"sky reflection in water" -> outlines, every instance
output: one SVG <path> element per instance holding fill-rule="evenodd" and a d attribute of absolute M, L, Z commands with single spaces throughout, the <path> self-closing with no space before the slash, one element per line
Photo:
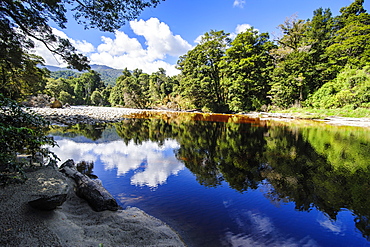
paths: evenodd
<path fill-rule="evenodd" d="M 50 150 L 55 152 L 62 161 L 69 159 L 77 161 L 85 160 L 103 164 L 105 170 L 111 170 L 113 169 L 117 171 L 117 176 L 122 176 L 132 170 L 141 169 L 131 177 L 131 184 L 139 186 L 146 186 L 154 188 L 165 183 L 167 179 L 170 175 L 177 175 L 179 171 L 185 169 L 185 165 L 178 161 L 174 155 L 173 150 L 179 147 L 176 141 L 172 140 L 165 141 L 164 145 L 160 146 L 156 143 L 149 141 L 145 142 L 140 145 L 136 145 L 132 141 L 126 145 L 123 141 L 115 141 L 107 143 L 77 143 L 71 140 L 66 139 L 57 140 L 60 148 L 54 148 Z"/>
<path fill-rule="evenodd" d="M 201 121 L 173 122 L 159 118 L 153 120 L 147 119 L 127 121 L 99 131 L 95 128 L 94 141 L 79 134 L 67 134 L 57 131 L 53 133 L 60 147 L 52 150 L 64 161 L 71 158 L 77 161 L 85 160 L 94 162 L 94 173 L 102 180 L 105 187 L 115 196 L 122 206 L 136 206 L 168 223 L 181 234 L 189 246 L 370 246 L 366 238 L 369 226 L 367 218 L 369 214 L 367 199 L 369 196 L 366 179 L 370 173 L 366 169 L 368 162 L 369 133 L 365 131 L 311 128 L 267 126 L 249 120 L 239 123 L 217 122 L 213 118 L 201 116 Z M 357 166 L 351 170 L 344 170 L 351 162 Z M 338 153 L 343 157 L 338 160 Z"/>

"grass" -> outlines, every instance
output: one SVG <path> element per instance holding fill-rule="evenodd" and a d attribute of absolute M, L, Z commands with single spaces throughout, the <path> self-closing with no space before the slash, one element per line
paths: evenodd
<path fill-rule="evenodd" d="M 294 116 L 305 119 L 323 119 L 330 116 L 346 117 L 357 118 L 370 118 L 370 109 L 366 108 L 357 108 L 355 109 L 348 107 L 333 109 L 324 109 L 304 108 L 295 107 L 284 110 L 278 110 L 273 112 L 284 113 L 288 113 Z"/>

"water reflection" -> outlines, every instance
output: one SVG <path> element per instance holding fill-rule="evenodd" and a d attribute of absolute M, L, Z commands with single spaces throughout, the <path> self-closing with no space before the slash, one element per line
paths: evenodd
<path fill-rule="evenodd" d="M 179 147 L 177 142 L 172 140 L 166 140 L 160 147 L 157 143 L 150 141 L 146 141 L 138 145 L 131 141 L 126 144 L 122 141 L 115 141 L 107 143 L 80 143 L 72 140 L 62 139 L 57 141 L 60 147 L 50 149 L 57 154 L 61 160 L 73 159 L 76 161 L 84 160 L 96 163 L 100 161 L 106 170 L 117 169 L 117 176 L 122 176 L 126 174 L 130 171 L 137 171 L 131 178 L 131 183 L 135 185 L 141 186 L 145 185 L 154 188 L 166 182 L 167 178 L 172 175 L 176 175 L 180 170 L 184 169 L 184 165 L 176 159 L 173 150 Z"/>
<path fill-rule="evenodd" d="M 80 134 L 90 137 L 105 136 L 107 141 L 84 143 L 61 138 L 58 142 L 62 150 L 56 152 L 62 160 L 72 158 L 77 160 L 100 161 L 106 169 L 116 169 L 119 176 L 135 171 L 131 178 L 131 184 L 154 188 L 166 182 L 171 175 L 175 175 L 186 167 L 194 174 L 199 184 L 209 188 L 217 188 L 226 182 L 229 187 L 241 193 L 263 188 L 263 194 L 275 205 L 293 203 L 296 211 L 309 212 L 316 209 L 323 213 L 315 221 L 322 229 L 336 235 L 344 235 L 348 228 L 337 218 L 341 211 L 350 212 L 355 215 L 354 224 L 365 238 L 370 237 L 370 168 L 370 131 L 365 129 L 332 127 L 324 125 L 299 126 L 286 123 L 282 125 L 229 115 L 170 114 L 146 113 L 141 115 L 129 116 L 125 121 L 86 135 L 87 131 L 82 129 L 58 129 L 53 132 L 57 136 Z M 232 201 L 224 200 L 224 205 L 239 230 L 225 229 L 221 242 L 227 243 L 232 246 L 267 246 L 271 243 L 278 245 L 292 246 L 296 245 L 319 246 L 309 235 L 298 238 L 289 237 L 278 228 L 270 217 L 262 213 L 233 207 Z"/>

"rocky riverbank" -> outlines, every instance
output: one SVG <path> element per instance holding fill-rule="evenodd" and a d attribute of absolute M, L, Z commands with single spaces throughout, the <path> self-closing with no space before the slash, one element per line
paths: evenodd
<path fill-rule="evenodd" d="M 80 106 L 73 106 L 66 108 L 29 108 L 33 111 L 43 116 L 52 123 L 60 125 L 74 125 L 79 123 L 88 124 L 94 124 L 118 122 L 124 120 L 124 115 L 135 113 L 139 113 L 147 110 L 126 108 L 106 107 Z M 311 119 L 311 120 L 323 122 L 333 125 L 342 126 L 370 127 L 370 118 L 351 118 L 331 116 L 324 119 Z M 298 115 L 283 113 L 254 112 L 256 113 L 247 113 L 242 115 L 253 118 L 258 118 L 261 120 L 288 121 L 292 121 L 304 119 L 307 120 L 307 118 L 303 118 Z M 163 112 L 163 110 L 149 110 L 152 111 L 159 111 Z"/>
<path fill-rule="evenodd" d="M 73 107 L 59 108 L 29 108 L 33 111 L 43 116 L 53 124 L 66 125 L 72 125 L 80 123 L 85 124 L 90 124 L 109 123 L 121 121 L 125 118 L 121 117 L 128 114 L 141 112 L 143 110 L 137 109 L 124 108 L 108 107 L 102 107 L 80 106 L 71 106 Z"/>

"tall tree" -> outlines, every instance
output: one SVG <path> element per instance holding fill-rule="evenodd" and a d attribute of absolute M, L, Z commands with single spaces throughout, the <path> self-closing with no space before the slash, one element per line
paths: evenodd
<path fill-rule="evenodd" d="M 92 94 L 94 91 L 103 87 L 104 87 L 104 84 L 102 80 L 101 79 L 100 74 L 93 70 L 90 71 L 90 72 L 82 74 L 77 80 L 80 81 L 80 84 L 83 85 L 83 95 L 82 95 L 85 101 L 85 104 L 90 104 L 90 98 Z"/>
<path fill-rule="evenodd" d="M 228 78 L 229 84 L 227 96 L 227 103 L 229 106 L 230 110 L 237 111 L 254 110 L 259 109 L 262 105 L 267 104 L 267 93 L 269 89 L 270 73 L 273 68 L 272 58 L 269 52 L 274 46 L 272 42 L 269 40 L 269 36 L 266 32 L 261 34 L 256 30 L 252 28 L 240 33 L 231 44 L 231 45 L 226 51 L 226 55 L 223 61 L 223 70 Z"/>
<path fill-rule="evenodd" d="M 329 59 L 326 53 L 326 48 L 332 44 L 335 31 L 334 26 L 334 19 L 330 10 L 331 9 L 324 9 L 320 8 L 316 10 L 315 9 L 313 18 L 308 22 L 307 29 L 305 35 L 305 41 L 309 47 L 310 61 L 313 67 L 312 74 L 310 78 L 310 93 L 314 92 L 319 88 L 325 83 L 333 79 L 336 76 L 331 73 Z"/>
<path fill-rule="evenodd" d="M 203 35 L 199 44 L 193 49 L 189 51 L 186 55 L 182 56 L 178 62 L 178 67 L 184 76 L 181 85 L 184 95 L 192 100 L 195 106 L 200 108 L 205 107 L 212 111 L 223 111 L 227 110 L 226 101 L 226 88 L 223 82 L 223 77 L 220 66 L 220 62 L 225 55 L 226 48 L 230 43 L 230 39 L 228 38 L 228 34 L 223 31 L 215 31 L 213 30 Z"/>
<path fill-rule="evenodd" d="M 295 103 L 299 104 L 304 99 L 307 92 L 307 85 L 309 82 L 309 76 L 307 75 L 311 73 L 309 58 L 310 57 L 308 52 L 310 48 L 305 42 L 305 33 L 307 29 L 307 23 L 302 20 L 297 20 L 294 16 L 287 19 L 284 24 L 278 25 L 284 35 L 278 40 L 279 47 L 271 51 L 276 60 L 276 67 L 274 71 L 271 89 L 272 101 L 275 105 L 282 107 L 288 107 Z"/>
<path fill-rule="evenodd" d="M 125 68 L 122 75 L 116 80 L 116 84 L 112 89 L 110 93 L 109 101 L 112 106 L 121 105 L 119 106 L 124 106 L 125 104 L 124 94 L 123 93 L 125 85 L 124 84 L 124 80 L 132 76 L 131 72 L 126 68 Z"/>
<path fill-rule="evenodd" d="M 337 73 L 347 65 L 353 66 L 359 68 L 363 67 L 370 62 L 370 16 L 363 7 L 363 0 L 356 0 L 350 5 L 341 9 L 341 15 L 336 18 L 338 31 L 335 34 L 332 45 L 327 48 L 327 53 Z"/>

